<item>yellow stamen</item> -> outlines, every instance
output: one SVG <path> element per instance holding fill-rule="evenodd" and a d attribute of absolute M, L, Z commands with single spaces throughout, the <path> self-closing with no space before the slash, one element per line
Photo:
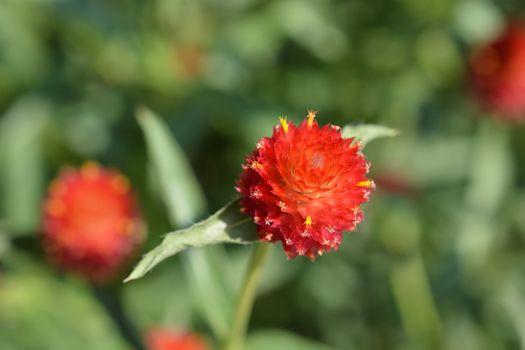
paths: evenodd
<path fill-rule="evenodd" d="M 363 147 L 361 147 L 361 142 L 356 140 L 353 140 L 355 141 L 351 144 L 350 148 L 351 150 L 355 149 L 359 150 Z"/>
<path fill-rule="evenodd" d="M 304 224 L 307 228 L 310 228 L 312 225 L 312 220 L 310 215 L 306 216 L 306 218 Z"/>
<path fill-rule="evenodd" d="M 366 181 L 361 181 L 357 183 L 358 188 L 359 187 L 362 187 L 373 188 L 375 185 L 373 181 L 371 180 L 364 180 Z"/>
<path fill-rule="evenodd" d="M 250 164 L 250 168 L 255 170 L 256 169 L 262 169 L 263 166 L 262 165 L 259 161 L 253 160 Z"/>
<path fill-rule="evenodd" d="M 82 165 L 81 169 L 81 173 L 84 178 L 92 180 L 97 178 L 99 176 L 100 170 L 99 165 L 95 162 L 91 161 L 87 161 Z"/>
<path fill-rule="evenodd" d="M 284 132 L 287 133 L 288 131 L 288 122 L 286 117 L 279 117 L 279 121 L 281 125 Z"/>
<path fill-rule="evenodd" d="M 316 116 L 317 111 L 309 110 L 308 109 L 307 120 L 307 124 L 310 128 L 313 124 L 314 119 Z"/>

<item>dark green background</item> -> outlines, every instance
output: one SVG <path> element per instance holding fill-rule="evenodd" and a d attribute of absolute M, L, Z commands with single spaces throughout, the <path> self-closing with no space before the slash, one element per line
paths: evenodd
<path fill-rule="evenodd" d="M 210 214 L 235 196 L 233 185 L 245 156 L 260 137 L 269 135 L 280 114 L 300 123 L 307 109 L 317 109 L 320 124 L 377 123 L 401 130 L 398 138 L 375 141 L 366 150 L 378 188 L 365 209 L 365 219 L 356 232 L 347 235 L 339 251 L 325 255 L 313 263 L 300 258 L 288 262 L 277 245 L 253 315 L 251 349 L 321 349 L 320 345 L 304 342 L 289 333 L 338 349 L 517 349 L 525 347 L 525 133 L 522 127 L 496 121 L 472 98 L 466 74 L 468 51 L 498 35 L 507 17 L 519 17 L 523 1 L 455 0 L 361 0 L 347 1 L 305 0 L 192 0 L 0 0 L 0 349 L 128 349 L 87 284 L 73 277 L 60 275 L 46 265 L 37 241 L 40 205 L 47 184 L 63 165 L 78 165 L 88 158 L 119 169 L 130 177 L 149 228 L 149 239 L 143 251 L 152 248 L 171 227 L 148 159 L 143 134 L 133 114 L 138 105 L 147 105 L 162 116 L 188 157 L 207 198 Z M 173 258 L 141 280 L 122 287 L 118 282 L 107 288 L 121 300 L 128 318 L 142 331 L 156 324 L 196 330 L 213 340 L 213 315 L 231 312 L 229 302 L 207 305 L 219 292 L 212 287 L 219 284 L 230 302 L 238 287 L 249 248 L 229 247 L 212 252 L 218 271 L 204 289 L 193 277 L 214 269 L 190 269 L 181 257 Z"/>

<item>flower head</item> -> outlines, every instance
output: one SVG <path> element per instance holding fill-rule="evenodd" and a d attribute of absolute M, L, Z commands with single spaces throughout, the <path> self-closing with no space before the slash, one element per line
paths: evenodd
<path fill-rule="evenodd" d="M 77 273 L 92 281 L 103 282 L 115 276 L 136 250 L 144 238 L 142 221 L 136 207 L 127 179 L 116 171 L 104 169 L 93 163 L 87 163 L 80 169 L 64 169 L 52 183 L 43 206 L 43 241 L 45 250 L 51 261 L 61 269 Z"/>
<path fill-rule="evenodd" d="M 502 35 L 493 42 L 476 50 L 470 58 L 470 74 L 474 89 L 483 104 L 503 118 L 516 121 L 525 119 L 525 28 L 516 24 L 510 24 Z"/>
<path fill-rule="evenodd" d="M 360 205 L 368 200 L 370 192 L 374 187 L 374 183 L 366 177 L 369 165 L 361 152 L 359 143 L 355 143 L 353 138 L 346 139 L 342 137 L 339 127 L 332 125 L 319 126 L 315 120 L 315 112 L 310 111 L 306 119 L 297 127 L 284 118 L 280 118 L 280 126 L 275 127 L 272 138 L 261 138 L 253 152 L 247 159 L 236 188 L 242 195 L 241 203 L 244 212 L 252 217 L 257 227 L 259 237 L 263 240 L 272 242 L 281 241 L 288 257 L 293 258 L 299 255 L 306 256 L 312 260 L 323 252 L 338 248 L 342 239 L 342 231 L 352 231 L 363 217 Z"/>
<path fill-rule="evenodd" d="M 206 342 L 197 335 L 189 333 L 185 333 L 163 328 L 155 328 L 148 331 L 145 337 L 146 346 L 148 350 L 208 350 L 209 348 Z"/>

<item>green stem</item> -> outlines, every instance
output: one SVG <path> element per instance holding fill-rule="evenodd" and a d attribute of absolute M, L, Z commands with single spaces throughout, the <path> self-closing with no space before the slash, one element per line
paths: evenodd
<path fill-rule="evenodd" d="M 258 245 L 252 254 L 241 291 L 237 302 L 236 309 L 230 333 L 223 350 L 243 350 L 247 328 L 254 302 L 257 287 L 262 273 L 265 261 L 271 246 L 266 243 L 258 243 Z"/>

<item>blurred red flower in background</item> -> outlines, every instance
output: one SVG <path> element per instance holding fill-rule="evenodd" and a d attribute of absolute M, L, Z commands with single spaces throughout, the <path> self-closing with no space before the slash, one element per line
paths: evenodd
<path fill-rule="evenodd" d="M 297 127 L 281 117 L 281 127 L 275 127 L 272 138 L 264 138 L 259 141 L 256 148 L 245 163 L 236 188 L 242 195 L 243 211 L 254 219 L 260 239 L 272 242 L 281 241 L 288 257 L 293 258 L 298 255 L 306 256 L 312 260 L 326 251 L 339 248 L 342 238 L 342 231 L 352 231 L 364 216 L 359 206 L 367 201 L 374 184 L 366 178 L 369 166 L 357 143 L 353 143 L 353 138 L 343 139 L 339 127 L 332 125 L 319 126 L 314 119 L 315 113 L 309 112 L 307 118 Z"/>
<path fill-rule="evenodd" d="M 126 177 L 113 170 L 104 169 L 89 161 L 79 170 L 68 168 L 63 170 L 52 183 L 43 207 L 43 238 L 44 248 L 51 261 L 62 270 L 74 272 L 92 281 L 104 282 L 114 277 L 129 260 L 144 239 L 144 228 Z"/>
<path fill-rule="evenodd" d="M 484 105 L 498 114 L 504 119 L 517 121 L 525 119 L 525 27 L 514 23 L 507 27 L 500 37 L 488 44 L 475 50 L 470 59 L 470 75 L 475 92 Z"/>
<path fill-rule="evenodd" d="M 194 334 L 176 331 L 174 330 L 162 328 L 153 328 L 146 333 L 145 340 L 146 348 L 149 350 L 208 350 L 209 348 L 206 342 L 198 336 Z"/>

